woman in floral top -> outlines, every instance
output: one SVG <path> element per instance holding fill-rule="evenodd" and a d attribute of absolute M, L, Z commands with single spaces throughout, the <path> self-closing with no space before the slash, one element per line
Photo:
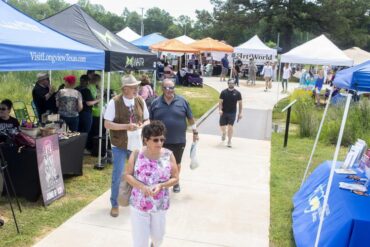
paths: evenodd
<path fill-rule="evenodd" d="M 73 75 L 64 76 L 65 86 L 63 89 L 59 90 L 56 96 L 56 104 L 58 108 L 58 113 L 60 114 L 60 118 L 64 120 L 68 127 L 72 131 L 77 131 L 79 124 L 79 112 L 83 109 L 83 105 L 81 93 L 74 88 L 76 81 L 76 77 Z"/>
<path fill-rule="evenodd" d="M 165 132 L 165 127 L 161 121 L 152 121 L 150 124 L 145 126 L 142 131 L 143 140 L 146 145 L 142 150 L 133 152 L 130 157 L 125 172 L 125 178 L 127 182 L 133 186 L 133 188 L 130 199 L 131 217 L 134 247 L 147 247 L 149 242 L 149 237 L 153 238 L 151 246 L 158 247 L 162 243 L 165 231 L 165 221 L 166 211 L 169 207 L 169 190 L 168 188 L 178 183 L 178 171 L 175 158 L 171 151 L 163 147 Z"/>

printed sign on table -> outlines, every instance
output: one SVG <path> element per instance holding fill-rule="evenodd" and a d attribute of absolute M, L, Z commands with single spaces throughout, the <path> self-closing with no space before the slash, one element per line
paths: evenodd
<path fill-rule="evenodd" d="M 59 148 L 58 135 L 52 135 L 42 138 L 36 139 L 36 149 L 40 182 L 44 204 L 45 205 L 49 205 L 54 201 L 65 195 L 65 191 L 63 178 L 61 169 L 61 165 Z"/>

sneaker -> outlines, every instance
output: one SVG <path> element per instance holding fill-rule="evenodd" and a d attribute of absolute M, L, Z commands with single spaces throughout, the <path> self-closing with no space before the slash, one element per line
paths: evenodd
<path fill-rule="evenodd" d="M 173 186 L 173 192 L 175 193 L 179 193 L 181 189 L 180 190 L 180 186 L 181 185 L 177 184 Z"/>
<path fill-rule="evenodd" d="M 112 207 L 110 213 L 111 216 L 114 217 L 118 217 L 119 215 L 119 208 L 117 207 L 118 208 Z"/>
<path fill-rule="evenodd" d="M 231 142 L 230 140 L 227 144 L 227 147 L 231 148 L 232 146 Z"/>
<path fill-rule="evenodd" d="M 267 92 L 267 89 L 265 89 L 264 92 Z"/>
<path fill-rule="evenodd" d="M 223 142 L 224 140 L 225 142 L 226 136 L 226 135 L 227 134 L 223 133 L 221 138 Z"/>

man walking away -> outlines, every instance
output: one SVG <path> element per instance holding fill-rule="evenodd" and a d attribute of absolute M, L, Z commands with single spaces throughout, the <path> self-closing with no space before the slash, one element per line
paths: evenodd
<path fill-rule="evenodd" d="M 288 88 L 288 80 L 290 79 L 292 71 L 288 63 L 286 63 L 283 69 L 282 86 L 282 93 L 286 93 Z"/>
<path fill-rule="evenodd" d="M 235 82 L 232 80 L 228 80 L 228 88 L 223 90 L 220 95 L 219 99 L 219 108 L 220 118 L 219 122 L 222 134 L 222 141 L 225 141 L 226 137 L 226 132 L 228 139 L 227 146 L 231 148 L 232 146 L 231 141 L 233 133 L 233 126 L 236 118 L 237 104 L 239 108 L 239 112 L 237 118 L 238 122 L 242 117 L 242 100 L 241 93 L 235 89 Z"/>
<path fill-rule="evenodd" d="M 222 69 L 220 79 L 220 81 L 225 81 L 225 78 L 227 75 L 229 67 L 228 54 L 225 53 L 225 55 L 221 60 Z"/>

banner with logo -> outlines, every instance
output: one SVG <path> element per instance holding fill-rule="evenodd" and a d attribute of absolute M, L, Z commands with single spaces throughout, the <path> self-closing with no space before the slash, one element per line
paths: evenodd
<path fill-rule="evenodd" d="M 49 205 L 54 201 L 65 195 L 65 191 L 64 184 L 61 167 L 60 155 L 59 148 L 58 135 L 52 135 L 42 138 L 36 139 L 36 149 L 38 166 L 39 176 L 44 205 Z"/>
<path fill-rule="evenodd" d="M 263 65 L 265 62 L 270 61 L 275 61 L 276 59 L 275 55 L 271 54 L 264 54 L 246 53 L 233 53 L 234 60 L 235 59 L 240 59 L 243 63 L 244 64 L 249 64 L 251 58 L 254 62 L 256 65 Z"/>
<path fill-rule="evenodd" d="M 106 71 L 111 71 L 134 70 L 152 70 L 156 68 L 156 64 L 157 58 L 155 55 L 149 55 L 131 54 L 133 55 L 119 53 L 117 52 L 108 52 L 109 54 L 109 61 L 106 61 Z"/>

